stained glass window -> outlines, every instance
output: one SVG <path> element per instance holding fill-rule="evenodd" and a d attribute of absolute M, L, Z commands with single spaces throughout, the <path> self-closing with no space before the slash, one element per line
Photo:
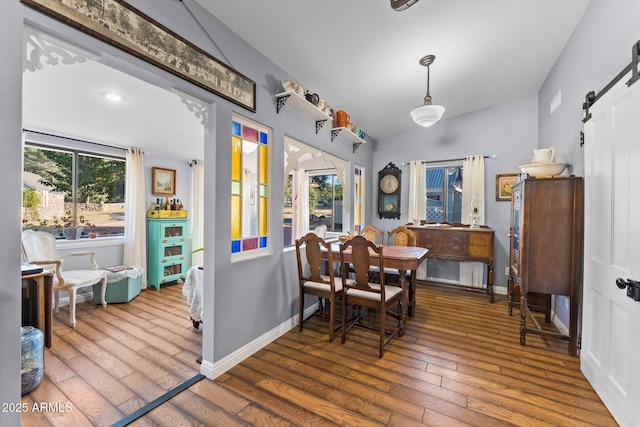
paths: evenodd
<path fill-rule="evenodd" d="M 234 116 L 232 124 L 231 151 L 231 256 L 236 259 L 263 253 L 268 250 L 268 227 L 269 163 L 269 150 L 270 130 L 241 117 Z"/>

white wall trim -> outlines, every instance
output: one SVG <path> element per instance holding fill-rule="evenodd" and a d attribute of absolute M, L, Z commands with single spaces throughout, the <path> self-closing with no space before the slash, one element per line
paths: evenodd
<path fill-rule="evenodd" d="M 226 372 L 252 355 L 291 330 L 298 325 L 298 315 L 295 315 L 284 322 L 251 342 L 225 357 L 214 363 L 204 360 L 202 361 L 200 373 L 210 379 L 214 379 Z M 318 302 L 304 310 L 304 318 L 309 316 L 318 309 Z"/>
<path fill-rule="evenodd" d="M 551 316 L 552 322 L 556 327 L 558 330 L 560 334 L 569 336 L 569 330 L 567 326 L 561 321 L 560 317 L 556 315 L 555 310 L 551 310 Z"/>
<path fill-rule="evenodd" d="M 94 297 L 93 292 L 81 292 L 81 291 L 76 294 L 76 305 L 79 303 L 89 301 L 94 301 Z M 67 291 L 59 291 L 64 293 L 65 297 L 59 297 L 59 307 L 69 306 L 69 297 Z"/>
<path fill-rule="evenodd" d="M 493 290 L 494 294 L 505 295 L 509 294 L 508 293 L 508 291 L 507 287 L 501 286 L 497 286 L 494 284 Z"/>

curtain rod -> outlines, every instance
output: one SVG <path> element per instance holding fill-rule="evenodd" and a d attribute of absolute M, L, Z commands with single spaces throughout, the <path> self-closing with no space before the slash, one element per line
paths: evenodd
<path fill-rule="evenodd" d="M 461 161 L 466 159 L 464 158 L 453 158 L 451 159 L 436 160 L 426 161 L 422 161 L 422 164 L 435 163 L 447 162 L 456 161 Z M 489 158 L 494 159 L 498 158 L 498 155 L 494 153 L 495 154 L 489 155 L 485 155 L 482 157 L 486 159 Z M 399 165 L 403 166 L 407 166 L 410 162 L 403 162 Z"/>
<path fill-rule="evenodd" d="M 27 128 L 23 128 L 23 131 L 36 135 L 38 135 L 55 138 L 56 139 L 63 139 L 71 141 L 78 142 L 85 144 L 90 144 L 104 147 L 112 149 L 116 149 L 125 151 L 128 149 L 121 147 L 112 145 L 105 143 L 92 141 L 66 136 L 49 133 L 41 131 L 32 130 Z"/>

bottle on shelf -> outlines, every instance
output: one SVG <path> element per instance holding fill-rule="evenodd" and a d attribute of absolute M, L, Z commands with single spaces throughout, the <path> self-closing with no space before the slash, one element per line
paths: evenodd
<path fill-rule="evenodd" d="M 176 199 L 172 199 L 170 207 L 173 211 L 177 210 L 177 208 Z"/>
<path fill-rule="evenodd" d="M 183 206 L 182 201 L 181 203 L 179 199 L 178 202 L 178 210 L 183 210 Z"/>
<path fill-rule="evenodd" d="M 160 210 L 160 199 L 158 198 L 156 199 L 155 210 Z"/>
<path fill-rule="evenodd" d="M 168 196 L 167 196 L 165 200 L 165 210 L 170 210 L 170 202 Z"/>

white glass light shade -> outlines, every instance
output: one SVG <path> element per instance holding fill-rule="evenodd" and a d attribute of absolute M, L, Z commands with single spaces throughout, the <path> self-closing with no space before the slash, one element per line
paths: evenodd
<path fill-rule="evenodd" d="M 428 127 L 434 124 L 440 120 L 445 110 L 445 108 L 439 105 L 423 105 L 412 110 L 410 114 L 415 123 L 419 125 L 424 127 Z"/>

